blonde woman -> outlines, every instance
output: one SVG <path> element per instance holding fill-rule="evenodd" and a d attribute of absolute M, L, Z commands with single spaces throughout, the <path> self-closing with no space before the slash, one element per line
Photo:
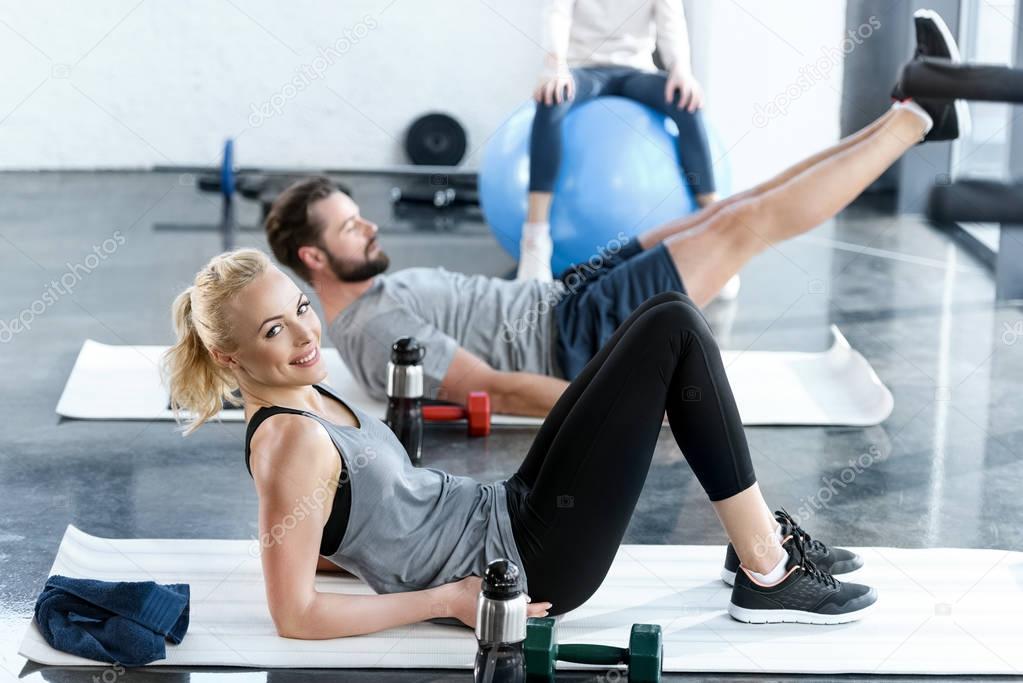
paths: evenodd
<path fill-rule="evenodd" d="M 320 350 L 321 325 L 305 294 L 259 250 L 243 249 L 215 256 L 173 304 L 178 339 L 166 358 L 173 406 L 191 413 L 189 432 L 215 416 L 235 388 L 240 390 L 248 423 L 245 456 L 258 495 L 261 553 L 269 609 L 279 634 L 290 638 L 321 639 L 364 634 L 429 619 L 449 618 L 474 627 L 476 601 L 486 563 L 502 556 L 521 568 L 533 616 L 565 613 L 584 603 L 600 586 L 622 540 L 645 481 L 665 411 L 675 439 L 711 501 L 730 540 L 722 578 L 734 584 L 728 612 L 747 622 L 839 623 L 860 618 L 877 600 L 873 588 L 837 581 L 828 570 L 847 572 L 862 564 L 855 554 L 811 539 L 788 515 L 770 512 L 757 485 L 743 429 L 716 344 L 703 316 L 687 295 L 670 291 L 648 300 L 632 314 L 564 392 L 544 422 L 517 472 L 505 482 L 485 483 L 412 464 L 397 439 L 381 421 L 353 407 L 323 383 L 326 373 Z M 315 570 L 336 565 L 363 579 L 378 595 L 354 595 L 316 591 Z"/>

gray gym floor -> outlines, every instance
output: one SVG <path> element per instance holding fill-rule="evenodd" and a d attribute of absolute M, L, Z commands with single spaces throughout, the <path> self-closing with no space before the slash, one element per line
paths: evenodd
<path fill-rule="evenodd" d="M 1017 379 L 1023 376 L 1023 309 L 994 306 L 991 276 L 947 236 L 916 219 L 892 217 L 874 202 L 862 202 L 811 235 L 771 250 L 746 268 L 739 299 L 708 311 L 725 348 L 821 351 L 828 343 L 828 324 L 837 324 L 896 396 L 895 413 L 882 425 L 869 428 L 752 428 L 747 430 L 762 487 L 770 503 L 804 515 L 810 532 L 830 542 L 853 545 L 953 546 L 1023 550 L 1023 430 Z M 243 424 L 213 424 L 184 440 L 170 423 L 60 421 L 53 411 L 79 348 L 86 337 L 110 343 L 166 344 L 172 340 L 169 303 L 220 245 L 214 232 L 154 231 L 153 223 L 216 223 L 220 212 L 217 198 L 197 195 L 190 177 L 172 173 L 0 173 L 0 319 L 6 323 L 28 309 L 31 329 L 12 335 L 0 332 L 0 371 L 10 382 L 0 399 L 0 677 L 93 681 L 96 669 L 72 671 L 28 665 L 15 653 L 67 523 L 111 537 L 248 538 L 256 535 L 256 498 L 243 464 Z M 382 225 L 382 244 L 396 266 L 429 265 L 502 275 L 515 265 L 472 218 L 438 216 L 429 208 L 396 221 L 387 200 L 388 179 L 365 179 L 352 185 L 364 214 Z M 663 430 L 649 481 L 625 542 L 655 544 L 723 544 L 725 540 L 711 508 L 669 434 Z M 531 441 L 531 429 L 501 429 L 486 439 L 470 440 L 457 428 L 430 428 L 424 452 L 429 465 L 489 481 L 511 474 Z M 254 672 L 208 669 L 203 672 L 127 672 L 123 680 L 470 680 L 467 672 Z M 42 297 L 50 282 L 80 263 L 118 230 L 125 242 L 79 279 L 72 292 L 49 302 Z M 848 485 L 834 482 L 864 453 L 866 463 Z M 241 221 L 251 225 L 259 218 L 254 204 L 241 205 Z M 242 232 L 240 244 L 263 246 L 261 232 Z"/>

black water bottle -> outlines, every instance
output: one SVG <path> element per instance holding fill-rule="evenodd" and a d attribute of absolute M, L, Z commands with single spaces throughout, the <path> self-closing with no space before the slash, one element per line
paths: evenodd
<path fill-rule="evenodd" d="M 405 337 L 397 340 L 391 347 L 391 356 L 388 365 L 387 391 L 388 401 L 385 422 L 405 448 L 413 465 L 419 465 L 421 460 L 423 426 L 422 407 L 423 388 L 422 361 L 426 351 L 413 337 Z"/>
<path fill-rule="evenodd" d="M 476 633 L 478 648 L 474 668 L 474 683 L 523 683 L 526 679 L 525 659 L 523 646 L 527 631 L 527 602 L 520 585 L 520 573 L 517 565 L 506 559 L 498 559 L 488 565 L 482 581 L 482 588 L 477 605 Z"/>

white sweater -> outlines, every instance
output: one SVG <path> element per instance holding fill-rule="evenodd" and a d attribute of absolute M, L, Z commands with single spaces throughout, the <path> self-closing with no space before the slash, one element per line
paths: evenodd
<path fill-rule="evenodd" d="M 606 65 L 627 66 L 646 71 L 655 71 L 652 54 L 656 46 L 667 70 L 677 65 L 687 72 L 691 70 L 686 21 L 681 0 L 642 0 L 638 3 L 619 0 L 547 0 L 544 12 L 544 47 L 552 58 L 571 67 Z"/>

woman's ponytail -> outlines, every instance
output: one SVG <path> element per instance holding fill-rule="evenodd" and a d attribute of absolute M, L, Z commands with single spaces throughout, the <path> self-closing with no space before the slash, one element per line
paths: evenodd
<path fill-rule="evenodd" d="M 177 296 L 172 304 L 172 315 L 177 341 L 165 354 L 163 371 L 170 395 L 170 405 L 179 421 L 182 413 L 187 413 L 184 432 L 187 436 L 220 412 L 225 402 L 239 403 L 232 393 L 238 388 L 233 373 L 216 363 L 209 350 L 211 346 L 227 352 L 233 348 L 230 325 L 223 314 L 224 304 L 241 289 L 270 266 L 269 258 L 255 249 L 241 249 L 216 256 L 196 277 L 195 283 Z"/>

